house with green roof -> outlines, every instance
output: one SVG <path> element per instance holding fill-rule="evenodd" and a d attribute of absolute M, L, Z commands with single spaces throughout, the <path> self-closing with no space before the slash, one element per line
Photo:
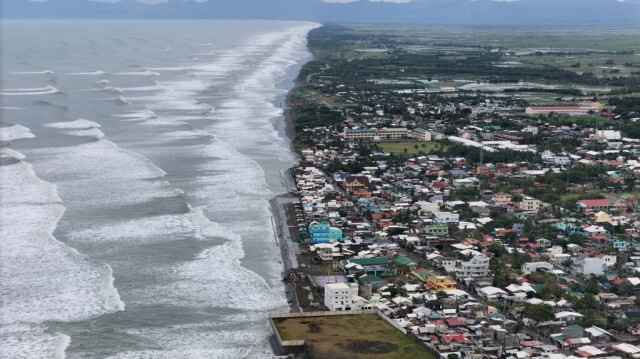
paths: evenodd
<path fill-rule="evenodd" d="M 364 272 L 371 275 L 383 274 L 389 272 L 389 260 L 385 257 L 375 257 L 373 258 L 357 258 L 347 259 L 340 261 L 339 266 L 346 274 L 351 274 Z"/>
<path fill-rule="evenodd" d="M 413 269 L 417 267 L 417 263 L 416 263 L 409 258 L 403 255 L 399 255 L 393 259 L 394 263 L 399 266 L 407 266 L 411 269 Z"/>
<path fill-rule="evenodd" d="M 626 241 L 618 239 L 614 239 L 613 238 L 612 243 L 613 248 L 619 251 L 626 251 L 629 249 L 630 245 L 630 243 Z"/>

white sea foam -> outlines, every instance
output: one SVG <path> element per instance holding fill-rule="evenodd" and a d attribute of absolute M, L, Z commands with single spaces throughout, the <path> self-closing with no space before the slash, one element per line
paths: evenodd
<path fill-rule="evenodd" d="M 65 134 L 74 136 L 85 137 L 90 137 L 98 139 L 103 138 L 105 135 L 102 131 L 96 128 L 91 128 L 89 129 L 88 129 L 64 131 Z"/>
<path fill-rule="evenodd" d="M 37 177 L 31 165 L 26 162 L 20 162 L 6 166 L 0 166 L 0 178 L 2 178 L 2 183 L 0 187 L 0 201 L 3 205 L 22 204 L 26 203 L 35 204 L 61 203 L 61 200 L 57 193 L 55 186 L 43 181 Z M 20 153 L 10 149 L 2 149 L 18 157 L 25 157 Z"/>
<path fill-rule="evenodd" d="M 78 120 L 61 122 L 47 123 L 43 125 L 46 127 L 56 128 L 63 129 L 82 129 L 99 128 L 102 126 L 95 122 L 84 119 L 76 119 Z"/>
<path fill-rule="evenodd" d="M 156 117 L 156 113 L 148 109 L 144 109 L 144 110 L 137 111 L 135 112 L 122 114 L 114 115 L 115 117 L 128 118 L 126 119 L 137 120 L 144 120 Z"/>
<path fill-rule="evenodd" d="M 286 74 L 278 67 L 289 67 L 303 56 L 305 28 L 300 27 L 295 30 L 274 32 L 236 43 L 237 47 L 208 56 L 202 63 L 177 66 L 168 61 L 159 62 L 168 67 L 149 67 L 131 62 L 133 68 L 145 71 L 119 73 L 110 67 L 113 91 L 124 96 L 116 99 L 123 114 L 115 115 L 113 138 L 137 154 L 104 140 L 68 147 L 29 149 L 26 153 L 40 175 L 56 184 L 69 211 L 60 228 L 69 244 L 83 244 L 88 253 L 116 253 L 125 249 L 168 246 L 162 241 L 176 241 L 176 250 L 195 248 L 200 252 L 183 252 L 167 261 L 145 257 L 145 265 L 124 262 L 122 257 L 112 263 L 119 274 L 131 269 L 145 278 L 130 289 L 123 285 L 128 303 L 144 305 L 172 305 L 182 308 L 224 308 L 213 322 L 146 327 L 141 323 L 127 329 L 116 329 L 138 338 L 141 348 L 115 354 L 113 358 L 224 358 L 259 357 L 250 351 L 252 345 L 262 345 L 269 331 L 264 319 L 267 312 L 287 309 L 279 277 L 278 252 L 274 245 L 267 201 L 271 195 L 261 163 L 270 172 L 272 162 L 260 162 L 263 158 L 282 159 L 288 151 L 286 141 L 279 138 L 269 118 L 283 115 L 271 102 L 283 91 L 274 87 Z M 84 285 L 90 277 L 103 289 L 101 298 L 113 297 L 113 280 L 110 269 L 76 253 L 86 262 L 87 270 L 80 276 L 65 267 L 76 256 L 65 252 L 69 261 L 60 258 L 55 250 L 51 256 L 55 263 L 43 262 L 54 273 L 71 273 L 67 279 L 91 304 L 59 300 L 79 311 L 54 315 L 60 318 L 93 317 L 119 305 L 100 303 L 95 305 L 93 288 Z M 31 207 L 36 206 L 31 223 L 15 222 L 30 229 L 62 214 L 63 207 L 52 200 L 41 204 L 14 203 L 16 217 L 5 217 L 16 221 L 31 214 Z M 187 178 L 173 168 L 169 177 L 146 157 L 192 161 L 194 177 Z M 70 121 L 51 126 L 66 131 L 99 131 L 97 126 Z M 249 262 L 266 261 L 252 271 L 241 266 L 245 248 L 252 248 L 245 259 Z M 234 87 L 224 95 L 229 98 L 219 107 L 220 96 L 216 93 L 218 84 Z M 216 114 L 201 96 L 211 88 L 210 101 L 216 103 Z M 31 246 L 46 258 L 49 247 L 38 243 Z M 62 350 L 68 346 L 68 337 L 54 337 Z M 171 183 L 175 178 L 187 192 L 186 196 Z M 157 52 L 173 44 L 155 42 Z M 156 200 L 159 205 L 150 214 L 145 209 Z M 92 324 L 77 323 L 73 329 L 84 330 Z M 45 300 L 43 306 L 57 313 L 52 302 Z M 20 343 L 11 342 L 12 350 L 16 347 L 33 341 L 25 339 Z M 42 286 L 56 294 L 67 289 Z M 134 322 L 136 313 L 122 313 Z M 189 211 L 188 201 L 200 206 Z M 183 208 L 173 203 L 184 203 L 188 212 L 183 214 Z M 179 141 L 205 137 L 207 141 Z M 36 200 L 40 198 L 33 194 L 23 198 Z M 7 157 L 19 158 L 18 154 L 8 152 Z M 105 85 L 110 81 L 103 79 L 96 82 Z M 45 316 L 39 310 L 33 318 Z M 151 80 L 157 80 L 157 85 L 148 86 Z M 209 128 L 206 119 L 215 119 Z M 47 357 L 41 353 L 31 357 Z M 13 182 L 23 180 L 15 176 Z M 139 76 L 126 78 L 119 75 Z"/>
<path fill-rule="evenodd" d="M 15 150 L 11 149 L 7 147 L 3 147 L 1 148 L 0 149 L 0 158 L 11 158 L 19 160 L 23 160 L 26 156 L 23 154 Z"/>
<path fill-rule="evenodd" d="M 60 91 L 54 87 L 50 85 L 39 88 L 12 89 L 0 89 L 0 95 L 11 96 L 31 95 L 29 96 L 37 95 L 42 95 L 58 93 Z"/>
<path fill-rule="evenodd" d="M 21 110 L 24 108 L 16 107 L 0 107 L 0 110 Z"/>
<path fill-rule="evenodd" d="M 51 70 L 44 70 L 40 71 L 33 71 L 15 72 L 10 72 L 13 74 L 29 75 L 36 74 L 54 74 L 55 72 Z"/>
<path fill-rule="evenodd" d="M 52 233 L 65 210 L 61 203 L 54 186 L 37 178 L 29 163 L 21 162 L 0 167 L 0 176 L 3 180 L 0 189 L 0 251 L 2 255 L 0 266 L 0 279 L 3 284 L 0 288 L 0 295 L 3 299 L 3 304 L 0 308 L 0 324 L 6 325 L 19 324 L 37 324 L 46 321 L 72 321 L 86 319 L 106 313 L 125 309 L 114 286 L 111 268 L 107 265 L 96 263 L 55 239 Z"/>
<path fill-rule="evenodd" d="M 116 88 L 116 90 L 118 90 L 122 92 L 133 91 L 159 91 L 164 90 L 164 87 L 160 86 L 159 84 L 155 84 L 155 85 L 146 86 L 130 87 L 120 88 Z"/>
<path fill-rule="evenodd" d="M 84 72 L 78 72 L 70 73 L 70 75 L 102 75 L 107 74 L 107 72 L 100 70 L 94 70 L 96 71 Z"/>
<path fill-rule="evenodd" d="M 46 327 L 37 325 L 4 325 L 0 329 L 0 359 L 30 359 L 34 358 L 53 359 L 65 359 L 65 350 L 69 345 L 71 340 L 69 336 L 63 334 L 57 333 L 52 334 L 45 332 Z"/>
<path fill-rule="evenodd" d="M 153 71 L 184 71 L 187 69 L 183 66 L 179 66 L 175 67 L 150 67 L 146 68 L 146 70 Z"/>
<path fill-rule="evenodd" d="M 225 244 L 213 247 L 198 254 L 193 260 L 177 266 L 167 271 L 169 284 L 161 285 L 154 289 L 144 289 L 136 293 L 136 297 L 150 303 L 162 303 L 170 305 L 188 305 L 194 307 L 221 307 L 257 311 L 268 311 L 282 308 L 287 305 L 286 300 L 269 286 L 261 276 L 241 266 L 239 260 L 244 256 L 241 241 L 230 241 Z"/>
<path fill-rule="evenodd" d="M 216 359 L 243 358 L 251 351 L 251 345 L 264 341 L 265 334 L 269 329 L 263 324 L 257 324 L 253 329 L 235 330 L 218 330 L 215 323 L 208 325 L 177 325 L 170 328 L 146 328 L 138 330 L 128 330 L 127 334 L 138 337 L 144 340 L 155 342 L 162 349 L 125 352 L 113 357 L 119 359 L 137 358 L 178 359 Z M 263 358 L 272 358 L 269 354 Z"/>
<path fill-rule="evenodd" d="M 158 76 L 161 74 L 160 73 L 152 71 L 146 70 L 142 71 L 124 72 L 120 72 L 116 74 L 118 75 L 122 75 L 141 76 Z"/>
<path fill-rule="evenodd" d="M 0 141 L 12 141 L 22 139 L 34 138 L 35 136 L 29 129 L 23 126 L 19 125 L 11 125 L 13 126 L 0 127 Z"/>
<path fill-rule="evenodd" d="M 138 204 L 152 201 L 160 198 L 177 197 L 183 195 L 182 191 L 173 187 L 162 178 L 167 174 L 147 158 L 137 153 L 119 147 L 112 142 L 104 139 L 71 147 L 64 147 L 32 151 L 41 161 L 39 168 L 44 174 L 54 175 L 65 180 L 56 183 L 65 194 L 65 201 L 80 205 L 85 211 Z"/>
<path fill-rule="evenodd" d="M 186 214 L 180 215 L 165 215 L 141 218 L 107 225 L 97 226 L 72 233 L 71 236 L 74 241 L 89 242 L 132 242 L 141 243 L 174 240 L 177 235 L 202 240 L 221 238 L 239 240 L 238 236 L 234 233 L 216 223 L 210 221 L 204 216 L 201 208 L 197 208 Z"/>

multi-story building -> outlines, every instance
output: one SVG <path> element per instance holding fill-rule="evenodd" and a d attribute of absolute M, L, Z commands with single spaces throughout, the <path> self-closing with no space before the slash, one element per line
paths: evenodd
<path fill-rule="evenodd" d="M 441 224 L 454 223 L 458 223 L 459 221 L 459 214 L 454 213 L 450 212 L 439 212 L 434 214 L 435 223 L 436 222 Z"/>
<path fill-rule="evenodd" d="M 370 186 L 370 182 L 368 177 L 364 176 L 349 176 L 351 177 L 346 177 L 344 180 L 344 185 L 345 189 L 350 190 L 362 189 L 366 189 Z"/>
<path fill-rule="evenodd" d="M 413 138 L 419 141 L 431 141 L 432 139 L 431 132 L 422 128 L 417 128 L 413 129 L 412 134 Z"/>
<path fill-rule="evenodd" d="M 428 285 L 430 285 L 433 289 L 438 290 L 447 290 L 456 289 L 456 281 L 447 276 L 428 276 L 426 279 Z"/>
<path fill-rule="evenodd" d="M 528 211 L 538 211 L 541 203 L 541 201 L 534 198 L 533 197 L 525 196 L 519 205 L 520 209 Z"/>
<path fill-rule="evenodd" d="M 371 128 L 371 129 L 367 128 L 359 129 L 345 129 L 343 133 L 343 138 L 346 140 L 372 139 L 376 136 L 376 129 Z"/>
<path fill-rule="evenodd" d="M 327 308 L 331 311 L 343 310 L 350 309 L 353 302 L 352 289 L 345 283 L 329 283 L 325 285 L 324 303 Z"/>
<path fill-rule="evenodd" d="M 495 194 L 491 200 L 493 203 L 498 204 L 508 204 L 512 202 L 511 198 L 512 198 L 511 194 L 502 192 L 500 192 Z"/>
<path fill-rule="evenodd" d="M 406 128 L 381 128 L 383 129 L 379 129 L 377 134 L 380 139 L 383 140 L 387 140 L 406 139 L 408 136 L 408 129 Z"/>
<path fill-rule="evenodd" d="M 550 263 L 542 261 L 543 262 L 531 262 L 523 264 L 521 267 L 522 274 L 524 275 L 540 271 L 541 272 L 549 272 L 553 270 L 554 266 Z"/>
<path fill-rule="evenodd" d="M 461 262 L 459 266 L 456 269 L 456 278 L 470 278 L 474 279 L 487 277 L 489 274 L 489 258 L 482 254 L 474 256 L 471 260 L 465 262 Z"/>
<path fill-rule="evenodd" d="M 425 228 L 425 232 L 426 234 L 439 236 L 442 235 L 447 235 L 449 231 L 449 229 L 447 225 L 426 225 Z"/>
<path fill-rule="evenodd" d="M 593 108 L 584 106 L 585 107 L 579 106 L 533 106 L 525 108 L 525 113 L 528 115 L 547 115 L 551 113 L 555 113 L 559 115 L 576 116 L 574 117 L 588 116 L 590 111 L 594 110 Z"/>
<path fill-rule="evenodd" d="M 605 271 L 605 264 L 603 260 L 599 258 L 578 258 L 573 261 L 572 269 L 576 274 L 587 275 L 593 274 L 598 275 L 603 275 Z"/>

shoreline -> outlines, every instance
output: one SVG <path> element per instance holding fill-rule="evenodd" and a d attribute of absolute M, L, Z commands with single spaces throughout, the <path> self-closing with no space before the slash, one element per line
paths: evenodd
<path fill-rule="evenodd" d="M 302 312 L 299 302 L 297 292 L 297 284 L 298 276 L 296 272 L 298 268 L 298 257 L 300 253 L 299 243 L 293 241 L 291 237 L 290 224 L 296 226 L 296 218 L 289 216 L 286 208 L 287 204 L 301 203 L 297 195 L 291 193 L 295 188 L 295 181 L 293 171 L 299 162 L 300 158 L 294 146 L 296 136 L 295 129 L 295 125 L 292 114 L 292 110 L 290 106 L 292 94 L 299 88 L 304 81 L 300 79 L 300 74 L 305 65 L 315 59 L 314 53 L 307 47 L 309 54 L 309 59 L 301 65 L 296 76 L 293 80 L 293 86 L 287 93 L 284 99 L 285 107 L 283 110 L 283 116 L 285 121 L 284 134 L 288 138 L 290 151 L 295 162 L 293 166 L 285 171 L 281 172 L 281 178 L 284 186 L 287 192 L 273 197 L 269 202 L 272 219 L 272 224 L 274 231 L 275 241 L 281 252 L 282 266 L 281 278 L 285 288 L 286 297 L 291 313 Z"/>

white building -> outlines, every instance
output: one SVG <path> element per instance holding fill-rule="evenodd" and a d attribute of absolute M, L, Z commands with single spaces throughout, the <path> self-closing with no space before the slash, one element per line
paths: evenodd
<path fill-rule="evenodd" d="M 534 135 L 537 135 L 538 133 L 538 127 L 532 126 L 528 126 L 524 128 L 523 127 L 522 132 L 526 132 L 530 133 Z"/>
<path fill-rule="evenodd" d="M 524 275 L 532 273 L 539 271 L 545 272 L 549 272 L 553 270 L 553 265 L 547 262 L 541 261 L 543 262 L 531 262 L 523 264 L 521 267 L 522 274 Z"/>
<path fill-rule="evenodd" d="M 508 294 L 507 292 L 499 288 L 490 286 L 480 288 L 475 291 L 480 295 L 480 296 L 486 300 L 492 301 L 496 301 L 500 299 L 499 298 L 507 296 Z"/>
<path fill-rule="evenodd" d="M 350 309 L 353 303 L 353 298 L 352 288 L 345 283 L 329 283 L 325 285 L 324 305 L 331 311 L 343 310 Z"/>
<path fill-rule="evenodd" d="M 579 313 L 570 311 L 563 311 L 555 314 L 555 318 L 560 321 L 569 322 L 574 322 L 581 319 L 583 315 Z"/>
<path fill-rule="evenodd" d="M 571 158 L 567 156 L 563 156 L 557 155 L 559 156 L 554 156 L 550 162 L 553 164 L 560 165 L 570 165 L 571 163 Z"/>
<path fill-rule="evenodd" d="M 525 196 L 520 204 L 520 209 L 530 211 L 538 211 L 541 203 L 541 201 L 534 198 L 533 197 Z"/>
<path fill-rule="evenodd" d="M 574 261 L 572 268 L 575 272 L 584 275 L 588 275 L 592 274 L 599 275 L 603 275 L 604 273 L 605 263 L 602 259 L 598 258 L 579 258 Z"/>
<path fill-rule="evenodd" d="M 489 272 L 489 258 L 482 254 L 474 256 L 470 261 L 465 262 L 461 262 L 460 266 L 456 268 L 456 274 L 457 278 L 480 278 L 488 276 Z"/>
<path fill-rule="evenodd" d="M 457 214 L 450 212 L 439 212 L 434 214 L 434 218 L 437 223 L 446 224 L 451 223 L 455 223 L 459 222 L 459 214 Z"/>

